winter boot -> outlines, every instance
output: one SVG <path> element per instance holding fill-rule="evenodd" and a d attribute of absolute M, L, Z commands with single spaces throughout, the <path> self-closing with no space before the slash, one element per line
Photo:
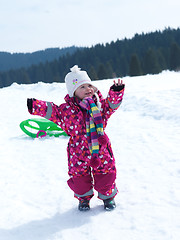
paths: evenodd
<path fill-rule="evenodd" d="M 78 209 L 81 211 L 86 211 L 90 210 L 89 201 L 90 200 L 86 200 L 82 199 L 83 200 L 79 200 L 79 204 Z"/>
<path fill-rule="evenodd" d="M 116 208 L 116 204 L 115 203 L 114 198 L 108 198 L 110 199 L 103 200 L 104 204 L 104 209 L 108 211 L 110 211 Z"/>

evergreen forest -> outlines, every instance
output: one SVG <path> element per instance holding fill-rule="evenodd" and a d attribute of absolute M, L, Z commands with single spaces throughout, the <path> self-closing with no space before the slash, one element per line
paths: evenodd
<path fill-rule="evenodd" d="M 83 70 L 87 71 L 92 80 L 97 80 L 108 79 L 117 77 L 132 76 L 136 76 L 150 74 L 156 74 L 161 72 L 164 70 L 180 71 L 180 28 L 176 29 L 166 28 L 165 30 L 143 34 L 135 34 L 133 38 L 114 41 L 104 44 L 100 44 L 90 47 L 78 48 L 73 52 L 64 54 L 53 60 L 48 60 L 26 67 L 22 66 L 17 69 L 11 69 L 7 71 L 0 71 L 0 88 L 5 87 L 10 85 L 15 82 L 19 84 L 28 84 L 40 82 L 50 83 L 55 82 L 64 82 L 64 78 L 72 66 L 76 64 Z"/>

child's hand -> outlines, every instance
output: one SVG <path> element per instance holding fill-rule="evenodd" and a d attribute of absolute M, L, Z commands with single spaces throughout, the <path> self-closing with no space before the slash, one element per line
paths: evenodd
<path fill-rule="evenodd" d="M 124 89 L 125 85 L 123 82 L 124 81 L 120 79 L 119 78 L 117 83 L 115 79 L 114 82 L 113 80 L 114 84 L 111 88 L 113 91 L 122 91 L 120 90 Z"/>
<path fill-rule="evenodd" d="M 118 80 L 117 84 L 115 79 L 114 81 L 113 81 L 115 86 L 118 86 L 123 85 L 123 80 L 119 79 Z"/>
<path fill-rule="evenodd" d="M 37 100 L 33 98 L 27 98 L 27 105 L 29 112 L 33 113 L 32 112 L 33 102 L 33 100 Z"/>

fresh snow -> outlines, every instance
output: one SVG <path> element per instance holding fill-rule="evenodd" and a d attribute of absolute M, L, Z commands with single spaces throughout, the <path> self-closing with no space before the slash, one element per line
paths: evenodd
<path fill-rule="evenodd" d="M 46 84 L 41 82 L 37 84 L 25 85 L 14 84 L 9 87 L 0 89 L 0 174 L 0 240 L 75 240 L 79 239 L 88 240 L 112 239 L 117 240 L 180 240 L 180 234 L 180 73 L 165 71 L 160 74 L 135 77 L 127 77 L 123 78 L 126 85 L 125 95 L 122 105 L 109 120 L 106 132 L 111 140 L 116 160 L 117 170 L 117 184 L 119 192 L 116 198 L 117 208 L 111 212 L 105 212 L 101 200 L 97 198 L 97 192 L 91 202 L 91 211 L 83 213 L 77 210 L 78 201 L 74 197 L 66 182 L 68 178 L 66 148 L 69 137 L 48 137 L 40 139 L 33 139 L 23 133 L 19 127 L 20 122 L 29 118 L 36 118 L 28 113 L 25 100 L 29 97 L 55 102 L 58 106 L 63 102 L 66 91 L 65 84 L 61 83 Z M 94 81 L 105 97 L 113 81 L 111 80 Z"/>

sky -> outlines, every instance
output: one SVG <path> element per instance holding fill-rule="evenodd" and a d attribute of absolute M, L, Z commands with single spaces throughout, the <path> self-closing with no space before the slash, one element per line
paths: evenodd
<path fill-rule="evenodd" d="M 96 44 L 102 44 L 109 43 L 118 39 L 131 38 L 136 34 L 146 33 L 158 30 L 163 30 L 168 27 L 177 29 L 180 25 L 180 13 L 179 15 L 180 4 L 180 0 L 150 0 L 152 1 L 137 0 L 63 0 L 0 0 L 0 30 L 1 34 L 0 41 L 0 52 L 32 52 L 56 47 L 61 48 L 73 46 L 82 47 L 90 47 Z"/>

